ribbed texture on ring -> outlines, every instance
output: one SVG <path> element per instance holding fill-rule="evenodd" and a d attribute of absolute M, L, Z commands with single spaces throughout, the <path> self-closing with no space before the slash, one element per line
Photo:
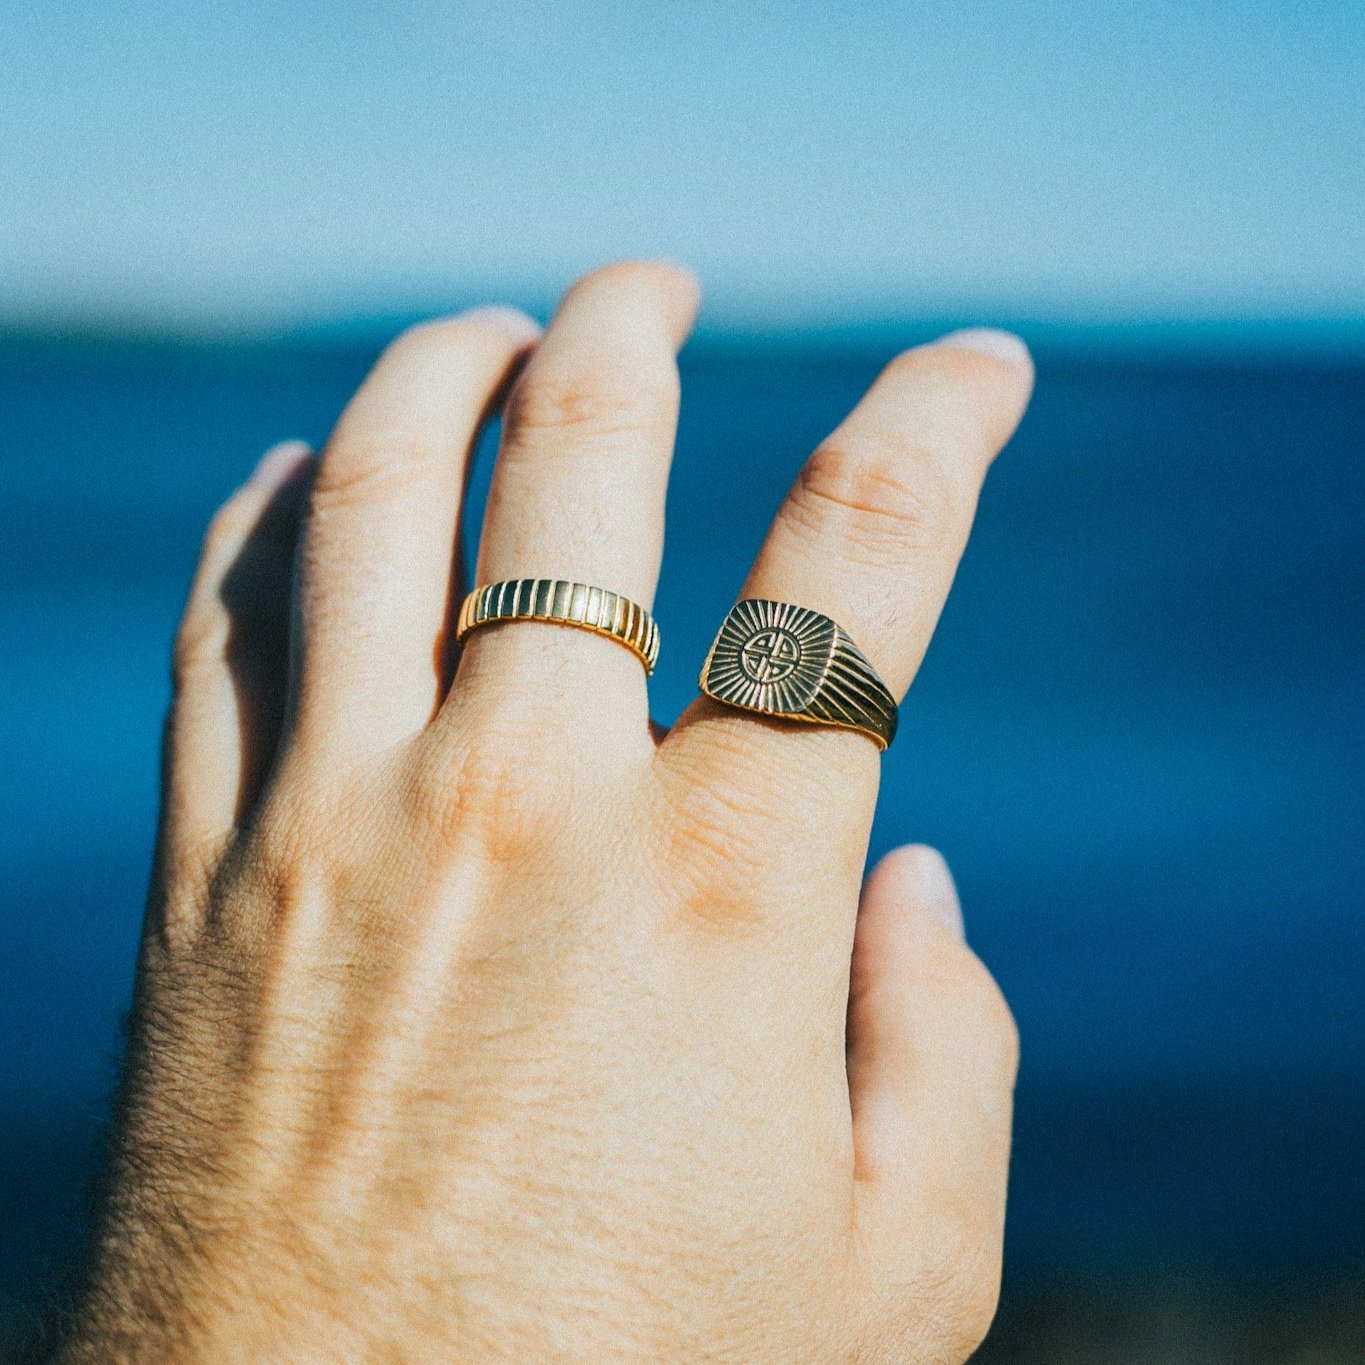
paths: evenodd
<path fill-rule="evenodd" d="M 807 706 L 807 713 L 815 719 L 867 731 L 877 738 L 884 749 L 894 739 L 898 718 L 896 703 L 865 656 L 839 629 L 836 638 L 836 645 L 818 691 Z"/>
<path fill-rule="evenodd" d="M 481 626 L 502 621 L 540 620 L 584 629 L 613 638 L 631 649 L 640 659 L 648 673 L 652 673 L 659 653 L 659 630 L 652 616 L 642 607 L 622 595 L 593 586 L 567 580 L 528 578 L 497 582 L 469 593 L 463 602 L 457 624 L 457 639 L 463 639 L 469 632 Z"/>

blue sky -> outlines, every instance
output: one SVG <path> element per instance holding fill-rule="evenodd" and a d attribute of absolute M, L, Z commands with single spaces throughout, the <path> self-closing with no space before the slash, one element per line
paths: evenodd
<path fill-rule="evenodd" d="M 671 254 L 704 273 L 714 316 L 738 319 L 842 319 L 965 303 L 1056 318 L 1365 316 L 1365 7 L 1343 1 L 946 3 L 496 3 L 143 0 L 0 1 L 0 314 L 255 325 L 502 289 L 545 295 L 590 263 L 624 254 Z"/>

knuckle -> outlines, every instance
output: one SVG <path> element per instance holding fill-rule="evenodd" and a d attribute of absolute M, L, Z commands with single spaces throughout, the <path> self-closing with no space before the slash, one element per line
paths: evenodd
<path fill-rule="evenodd" d="M 310 863 L 315 843 L 310 827 L 311 812 L 322 803 L 305 784 L 295 778 L 281 783 L 264 804 L 252 832 L 251 845 L 252 861 L 268 885 L 280 887 L 289 885 L 301 869 Z"/>
<path fill-rule="evenodd" d="M 994 977 L 978 956 L 964 943 L 956 941 L 940 950 L 929 952 L 920 965 L 920 971 L 937 982 L 952 1002 L 954 1011 L 974 1036 L 982 1041 L 984 1058 L 1005 1086 L 1012 1087 L 1018 1069 L 1020 1048 L 1019 1032 L 1012 1010 Z"/>
<path fill-rule="evenodd" d="M 754 844 L 763 837 L 764 816 L 739 786 L 718 776 L 684 776 L 672 790 L 665 790 L 666 808 L 660 826 L 667 865 L 677 870 L 677 902 L 682 919 L 715 930 L 738 928 L 758 920 L 755 899 L 734 884 L 733 869 L 737 866 L 754 866 Z"/>
<path fill-rule="evenodd" d="M 681 865 L 718 870 L 736 865 L 752 848 L 756 806 L 735 784 L 718 780 L 694 784 L 681 801 L 676 828 L 678 840 L 684 847 L 685 855 Z"/>
<path fill-rule="evenodd" d="M 994 997 L 998 1003 L 994 1033 L 998 1041 L 1001 1067 L 1011 1086 L 1017 1077 L 1020 1063 L 1021 1045 L 1017 1023 L 1002 994 L 997 990 Z"/>
<path fill-rule="evenodd" d="M 232 625 L 226 612 L 215 603 L 192 602 L 181 619 L 174 636 L 171 653 L 171 677 L 173 693 L 178 694 L 205 670 L 221 666 L 228 657 Z"/>
<path fill-rule="evenodd" d="M 217 834 L 209 837 L 179 840 L 163 853 L 158 870 L 169 897 L 174 898 L 186 895 L 199 896 L 205 894 L 214 874 L 224 855 L 229 836 Z"/>
<path fill-rule="evenodd" d="M 295 781 L 270 795 L 222 872 L 219 915 L 223 926 L 247 942 L 258 934 L 269 934 L 331 907 L 338 907 L 353 901 L 355 888 L 366 886 L 366 868 L 372 866 L 375 847 L 366 824 L 342 803 Z"/>
<path fill-rule="evenodd" d="M 924 1259 L 905 1298 L 904 1311 L 913 1321 L 912 1331 L 932 1352 L 932 1360 L 966 1361 L 984 1341 L 996 1315 L 1002 1274 L 997 1234 L 983 1230 L 977 1221 L 948 1215 L 935 1220 L 938 1233 L 931 1249 L 921 1253 Z"/>
<path fill-rule="evenodd" d="M 972 1054 L 986 1069 L 983 1077 L 994 1090 L 1006 1094 L 1013 1088 L 1019 1066 L 1020 1040 L 1015 1018 L 999 986 L 979 957 L 963 941 L 947 938 L 947 931 L 938 927 L 931 941 L 924 941 L 916 970 L 925 990 L 933 990 L 942 1003 L 945 1016 L 951 1015 L 955 1027 L 972 1040 Z"/>
<path fill-rule="evenodd" d="M 810 825 L 819 804 L 795 809 L 777 765 L 760 761 L 737 744 L 733 749 L 713 750 L 704 763 L 692 763 L 676 769 L 664 787 L 665 804 L 661 838 L 667 852 L 667 864 L 676 869 L 682 893 L 679 902 L 688 917 L 703 924 L 744 929 L 768 920 L 772 903 L 790 897 L 793 875 L 799 885 L 805 856 L 800 850 L 817 844 L 819 832 Z M 781 880 L 768 871 L 765 851 L 782 845 L 791 849 Z M 736 882 L 734 868 L 746 868 L 746 877 Z"/>
<path fill-rule="evenodd" d="M 237 492 L 217 509 L 210 521 L 204 537 L 204 559 L 215 559 L 234 552 L 247 535 L 260 510 L 255 500 L 249 497 L 244 489 Z"/>
<path fill-rule="evenodd" d="M 676 373 L 648 376 L 639 372 L 642 367 L 619 365 L 605 359 L 599 362 L 527 375 L 515 385 L 509 399 L 506 419 L 508 430 L 515 438 L 505 448 L 515 454 L 517 439 L 534 443 L 541 436 L 579 435 L 595 439 L 655 435 L 669 422 L 679 394 Z M 623 382 L 629 370 L 631 383 Z"/>
<path fill-rule="evenodd" d="M 321 461 L 311 490 L 310 515 L 324 519 L 337 512 L 369 507 L 402 498 L 425 484 L 439 453 L 424 441 L 413 436 L 392 436 L 382 439 L 356 436 L 328 451 Z"/>
<path fill-rule="evenodd" d="M 990 1331 L 998 1306 L 998 1287 L 990 1290 L 984 1289 L 965 1294 L 945 1309 L 939 1320 L 939 1335 L 946 1360 L 966 1361 L 977 1351 Z"/>
<path fill-rule="evenodd" d="M 877 553 L 902 554 L 908 550 L 935 549 L 947 540 L 957 520 L 954 496 L 940 464 L 926 449 L 873 439 L 857 450 L 837 441 L 826 442 L 807 460 L 788 499 L 798 523 L 815 534 L 827 535 L 833 522 L 851 542 Z"/>
<path fill-rule="evenodd" d="M 994 1261 L 988 1266 L 982 1256 L 975 1255 L 962 1277 L 957 1292 L 950 1300 L 945 1313 L 945 1324 L 949 1330 L 949 1341 L 964 1360 L 974 1353 L 986 1337 L 995 1318 L 999 1300 L 1000 1278 L 998 1265 Z"/>
<path fill-rule="evenodd" d="M 232 634 L 232 623 L 222 598 L 224 583 L 234 563 L 243 552 L 260 515 L 260 507 L 244 488 L 217 509 L 206 528 L 196 580 L 172 641 L 172 685 L 178 687 L 204 667 L 220 665 L 228 655 Z"/>
<path fill-rule="evenodd" d="M 495 734 L 484 733 L 458 753 L 443 752 L 421 766 L 410 796 L 415 806 L 411 813 L 418 827 L 428 828 L 438 846 L 445 849 L 475 847 L 491 863 L 513 863 L 521 860 L 542 845 L 554 821 L 555 799 L 537 764 L 526 761 L 524 746 L 500 743 Z"/>
<path fill-rule="evenodd" d="M 1003 993 L 991 973 L 974 954 L 970 954 L 970 964 L 965 974 L 972 997 L 972 1006 L 1003 1077 L 1012 1085 L 1018 1071 L 1020 1052 L 1020 1038 L 1016 1020 Z"/>
<path fill-rule="evenodd" d="M 184 955 L 201 937 L 217 874 L 229 853 L 233 837 L 228 831 L 195 837 L 182 832 L 158 852 L 154 889 L 148 900 L 148 928 L 154 930 L 146 938 L 147 949 L 163 961 Z"/>

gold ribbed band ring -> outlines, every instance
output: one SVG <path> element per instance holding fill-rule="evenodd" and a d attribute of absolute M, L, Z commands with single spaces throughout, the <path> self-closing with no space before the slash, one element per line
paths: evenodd
<path fill-rule="evenodd" d="M 464 598 L 457 624 L 457 640 L 463 640 L 470 632 L 482 626 L 508 621 L 534 620 L 586 630 L 612 638 L 630 649 L 642 661 L 647 674 L 653 671 L 659 652 L 659 627 L 647 610 L 620 594 L 582 583 L 544 578 L 527 578 L 497 582 L 474 590 Z"/>

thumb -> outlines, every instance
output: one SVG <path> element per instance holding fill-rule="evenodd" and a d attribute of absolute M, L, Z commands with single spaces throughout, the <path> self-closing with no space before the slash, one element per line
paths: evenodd
<path fill-rule="evenodd" d="M 926 846 L 905 846 L 885 856 L 864 887 L 856 931 L 850 983 L 848 1074 L 853 1117 L 856 1170 L 865 1194 L 900 1223 L 939 1209 L 968 1217 L 979 1236 L 998 1240 L 1003 1219 L 1014 1081 L 1017 1065 L 1017 1035 L 1012 1016 L 994 980 L 963 939 L 961 911 L 952 877 L 941 855 Z"/>

